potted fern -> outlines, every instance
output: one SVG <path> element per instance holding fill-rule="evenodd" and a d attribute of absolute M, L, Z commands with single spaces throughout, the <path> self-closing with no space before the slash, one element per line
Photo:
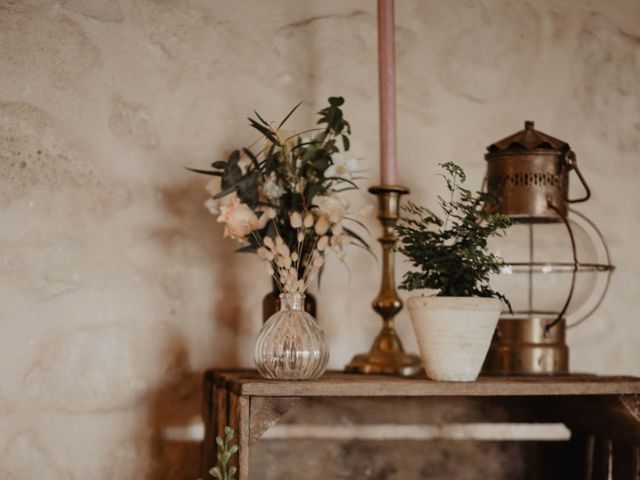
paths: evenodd
<path fill-rule="evenodd" d="M 429 294 L 410 297 L 407 303 L 426 373 L 429 379 L 444 381 L 475 381 L 487 353 L 504 301 L 509 306 L 508 300 L 489 286 L 489 277 L 503 266 L 503 261 L 487 250 L 487 238 L 502 234 L 510 224 L 509 218 L 503 215 L 489 213 L 485 207 L 490 198 L 487 193 L 479 192 L 473 193 L 463 187 L 466 177 L 462 168 L 451 162 L 441 164 L 450 198 L 438 198 L 443 215 L 439 215 L 426 208 L 410 203 L 402 209 L 404 213 L 395 230 L 400 240 L 398 249 L 411 263 L 412 269 L 405 273 L 399 288 L 407 290 L 430 290 Z"/>

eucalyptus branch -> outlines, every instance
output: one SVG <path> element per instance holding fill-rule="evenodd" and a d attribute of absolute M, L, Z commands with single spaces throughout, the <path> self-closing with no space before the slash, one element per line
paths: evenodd
<path fill-rule="evenodd" d="M 217 436 L 216 441 L 218 451 L 217 456 L 218 464 L 209 471 L 210 475 L 219 480 L 233 480 L 237 473 L 237 466 L 228 466 L 231 457 L 237 453 L 239 449 L 238 445 L 230 443 L 234 436 L 234 430 L 230 427 L 226 426 L 224 430 L 224 438 Z"/>

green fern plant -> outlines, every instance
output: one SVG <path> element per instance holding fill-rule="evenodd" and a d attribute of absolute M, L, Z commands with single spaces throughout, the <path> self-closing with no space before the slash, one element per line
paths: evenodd
<path fill-rule="evenodd" d="M 405 290 L 424 289 L 436 289 L 438 296 L 463 296 L 496 297 L 510 304 L 504 295 L 491 289 L 489 282 L 490 274 L 498 272 L 504 264 L 502 259 L 487 251 L 487 238 L 502 235 L 511 224 L 511 220 L 504 215 L 489 212 L 485 207 L 494 200 L 489 193 L 473 192 L 463 187 L 466 177 L 464 170 L 453 162 L 440 164 L 445 173 L 441 175 L 446 181 L 449 198 L 438 197 L 438 204 L 445 215 L 439 215 L 424 207 L 409 203 L 403 209 L 404 214 L 395 229 L 400 241 L 398 251 L 408 258 L 413 268 L 404 275 L 400 287 Z"/>

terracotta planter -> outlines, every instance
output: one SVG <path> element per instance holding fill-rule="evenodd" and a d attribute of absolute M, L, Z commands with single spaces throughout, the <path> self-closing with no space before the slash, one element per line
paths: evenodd
<path fill-rule="evenodd" d="M 421 296 L 408 298 L 407 304 L 425 370 L 428 378 L 440 381 L 476 381 L 488 349 L 502 308 L 500 300 L 493 298 L 469 297 L 431 297 Z"/>

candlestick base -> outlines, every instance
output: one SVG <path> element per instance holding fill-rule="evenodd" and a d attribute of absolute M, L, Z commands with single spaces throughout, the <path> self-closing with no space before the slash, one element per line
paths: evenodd
<path fill-rule="evenodd" d="M 367 374 L 387 374 L 409 376 L 419 373 L 422 369 L 419 355 L 405 353 L 401 341 L 394 328 L 394 318 L 402 308 L 403 304 L 397 293 L 395 285 L 395 273 L 394 250 L 397 239 L 394 229 L 400 215 L 400 197 L 410 192 L 405 188 L 400 186 L 377 186 L 369 188 L 369 192 L 378 197 L 378 218 L 382 224 L 383 233 L 379 240 L 383 248 L 382 277 L 381 287 L 378 295 L 372 304 L 373 309 L 382 317 L 383 325 L 381 330 L 368 353 L 357 354 L 345 368 L 347 372 Z"/>

